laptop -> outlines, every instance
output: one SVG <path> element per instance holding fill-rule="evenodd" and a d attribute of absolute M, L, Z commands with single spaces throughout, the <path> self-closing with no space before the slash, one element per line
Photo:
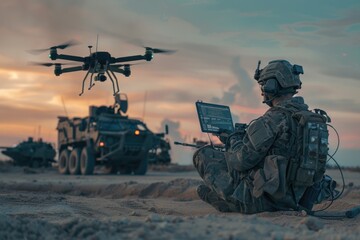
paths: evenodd
<path fill-rule="evenodd" d="M 202 132 L 206 133 L 210 133 L 218 135 L 222 133 L 230 133 L 234 132 L 234 126 L 229 106 L 207 103 L 200 101 L 196 101 L 196 107 L 199 120 L 201 129 Z"/>

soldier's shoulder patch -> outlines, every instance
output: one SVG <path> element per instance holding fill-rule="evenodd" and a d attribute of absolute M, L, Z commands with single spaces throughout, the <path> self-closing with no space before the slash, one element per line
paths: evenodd
<path fill-rule="evenodd" d="M 269 140 L 273 138 L 275 134 L 274 134 L 269 126 L 268 127 L 264 118 L 259 118 L 250 125 L 247 131 L 251 144 L 253 145 L 256 151 L 259 151 Z"/>

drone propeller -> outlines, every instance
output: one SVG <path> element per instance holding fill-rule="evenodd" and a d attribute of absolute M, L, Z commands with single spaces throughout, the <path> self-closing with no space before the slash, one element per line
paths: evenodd
<path fill-rule="evenodd" d="M 142 47 L 149 51 L 151 51 L 153 53 L 167 54 L 171 54 L 176 52 L 176 50 L 164 49 L 153 48 L 145 45 L 143 40 L 135 38 L 131 39 L 125 36 L 121 36 L 121 38 L 125 39 L 126 41 L 127 42 L 136 46 Z"/>
<path fill-rule="evenodd" d="M 49 47 L 51 48 L 41 49 L 29 50 L 28 52 L 32 54 L 39 54 L 43 52 L 48 51 L 52 49 L 64 49 L 68 47 L 73 46 L 78 44 L 78 42 L 74 40 L 69 40 L 71 41 L 68 41 L 62 44 L 55 46 Z"/>
<path fill-rule="evenodd" d="M 32 65 L 44 66 L 47 67 L 56 66 L 69 65 L 73 65 L 76 63 L 46 63 L 34 62 L 29 63 Z"/>
<path fill-rule="evenodd" d="M 176 52 L 176 50 L 162 49 L 154 48 L 143 46 L 146 50 L 152 51 L 154 53 L 168 54 L 172 54 Z"/>

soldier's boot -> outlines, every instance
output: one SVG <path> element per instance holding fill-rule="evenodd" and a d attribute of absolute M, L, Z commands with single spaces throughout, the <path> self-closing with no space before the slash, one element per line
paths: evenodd
<path fill-rule="evenodd" d="M 200 199 L 209 204 L 219 211 L 222 212 L 232 212 L 236 211 L 236 207 L 235 205 L 224 200 L 218 196 L 216 192 L 212 191 L 210 188 L 205 185 L 199 185 L 197 188 L 197 193 L 200 198 Z"/>

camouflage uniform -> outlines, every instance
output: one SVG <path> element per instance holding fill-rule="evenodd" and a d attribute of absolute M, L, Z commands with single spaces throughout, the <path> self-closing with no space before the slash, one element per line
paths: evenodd
<path fill-rule="evenodd" d="M 221 198 L 233 206 L 230 210 L 245 213 L 253 213 L 265 211 L 271 211 L 283 209 L 295 208 L 293 198 L 295 194 L 299 198 L 303 195 L 305 188 L 299 187 L 291 191 L 286 187 L 285 178 L 287 162 L 291 153 L 290 144 L 290 137 L 296 129 L 291 120 L 291 113 L 303 110 L 309 109 L 301 97 L 295 97 L 286 100 L 271 108 L 261 117 L 253 121 L 248 128 L 245 137 L 231 145 L 230 149 L 226 152 L 215 151 L 209 146 L 202 148 L 195 152 L 193 159 L 194 165 L 207 186 Z M 265 183 L 263 179 L 267 179 Z"/>

